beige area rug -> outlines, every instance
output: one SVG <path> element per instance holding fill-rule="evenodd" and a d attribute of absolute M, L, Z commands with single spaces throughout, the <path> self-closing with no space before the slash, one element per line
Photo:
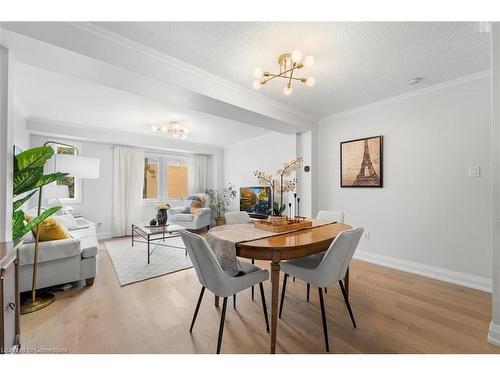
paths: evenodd
<path fill-rule="evenodd" d="M 187 269 L 193 267 L 188 255 L 185 255 L 184 243 L 180 237 L 167 238 L 162 244 L 176 246 L 174 247 L 156 246 L 152 241 L 150 245 L 151 249 L 150 264 L 147 264 L 147 244 L 135 242 L 132 248 L 130 238 L 105 241 L 106 248 L 114 267 L 115 272 L 118 278 L 120 285 L 123 286 Z"/>

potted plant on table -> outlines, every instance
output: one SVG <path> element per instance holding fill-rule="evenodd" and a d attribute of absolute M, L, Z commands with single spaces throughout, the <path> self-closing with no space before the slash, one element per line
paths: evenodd
<path fill-rule="evenodd" d="M 278 169 L 276 173 L 278 179 L 274 179 L 273 175 L 269 174 L 264 171 L 255 171 L 254 174 L 258 179 L 259 183 L 262 185 L 271 187 L 271 204 L 272 210 L 270 220 L 273 225 L 281 225 L 286 223 L 286 218 L 283 214 L 286 208 L 286 204 L 283 203 L 283 198 L 285 193 L 294 191 L 297 183 L 296 178 L 287 178 L 299 168 L 302 162 L 302 157 L 291 160 L 285 161 L 282 168 Z M 274 199 L 277 194 L 279 198 L 279 202 Z"/>
<path fill-rule="evenodd" d="M 231 201 L 236 198 L 236 190 L 233 184 L 230 183 L 220 192 L 214 189 L 209 189 L 205 190 L 209 203 L 209 207 L 210 207 L 215 218 L 215 222 L 217 226 L 225 224 L 224 213 L 230 205 Z"/>

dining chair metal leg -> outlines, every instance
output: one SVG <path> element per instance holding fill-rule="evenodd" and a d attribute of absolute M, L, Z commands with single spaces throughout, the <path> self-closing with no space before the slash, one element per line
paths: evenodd
<path fill-rule="evenodd" d="M 328 331 L 326 318 L 325 307 L 323 297 L 322 289 L 320 286 L 318 289 L 321 311 L 323 328 L 325 341 L 326 349 L 327 352 L 329 352 L 329 346 Z"/>
<path fill-rule="evenodd" d="M 283 306 L 284 300 L 285 295 L 286 287 L 287 280 L 289 276 L 288 274 L 285 274 L 283 283 L 282 290 L 281 298 L 279 312 L 279 318 L 281 318 Z"/>
<path fill-rule="evenodd" d="M 223 336 L 224 327 L 227 304 L 228 297 L 224 297 L 223 301 L 223 305 L 221 315 L 220 325 L 219 330 L 217 346 L 217 352 L 215 353 L 220 354 L 221 345 Z"/>
<path fill-rule="evenodd" d="M 341 280 L 339 280 L 339 283 L 344 299 L 346 305 L 352 322 L 355 329 L 357 326 L 355 320 L 350 304 L 347 293 Z"/>
<path fill-rule="evenodd" d="M 265 297 L 263 286 L 263 282 L 259 283 L 261 297 L 263 309 L 266 325 L 266 330 L 268 334 L 270 332 L 269 325 L 267 310 L 266 302 Z"/>
<path fill-rule="evenodd" d="M 293 277 L 293 282 L 295 282 L 295 277 Z"/>
<path fill-rule="evenodd" d="M 310 298 L 310 285 L 311 284 L 307 283 L 307 302 L 309 302 Z"/>
<path fill-rule="evenodd" d="M 252 286 L 251 289 L 251 298 L 253 302 L 254 300 L 254 286 Z M 252 264 L 255 264 L 255 260 L 253 258 L 251 261 Z"/>
<path fill-rule="evenodd" d="M 324 288 L 325 294 L 327 294 L 327 287 Z"/>
<path fill-rule="evenodd" d="M 206 287 L 202 286 L 198 301 L 196 306 L 195 311 L 193 316 L 191 325 L 189 331 L 190 332 L 192 332 L 193 326 L 194 328 L 195 321 L 197 317 L 199 310 L 203 297 L 205 289 L 205 288 Z"/>
<path fill-rule="evenodd" d="M 233 297 L 233 309 L 236 309 L 236 294 L 234 294 Z"/>

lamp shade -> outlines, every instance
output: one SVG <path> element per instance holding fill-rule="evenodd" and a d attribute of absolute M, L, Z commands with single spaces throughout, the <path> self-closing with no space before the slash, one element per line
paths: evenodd
<path fill-rule="evenodd" d="M 77 155 L 59 154 L 55 154 L 55 166 L 56 172 L 68 173 L 70 177 L 80 178 L 95 179 L 99 178 L 100 160 L 96 158 L 86 157 Z"/>
<path fill-rule="evenodd" d="M 69 190 L 67 185 L 60 185 L 54 182 L 45 186 L 42 193 L 42 201 L 48 205 L 55 204 L 53 203 L 58 203 L 59 199 L 69 198 Z"/>

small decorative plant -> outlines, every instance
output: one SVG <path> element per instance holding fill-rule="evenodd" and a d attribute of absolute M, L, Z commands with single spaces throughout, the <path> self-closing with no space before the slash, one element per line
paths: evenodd
<path fill-rule="evenodd" d="M 222 218 L 224 213 L 229 206 L 232 200 L 236 198 L 237 194 L 236 190 L 233 184 L 230 183 L 220 192 L 214 189 L 209 189 L 205 190 L 209 203 L 209 207 L 210 207 L 216 219 L 218 218 Z"/>
<path fill-rule="evenodd" d="M 297 158 L 283 162 L 283 167 L 276 171 L 276 179 L 270 174 L 264 171 L 255 171 L 254 175 L 258 178 L 259 184 L 271 187 L 272 195 L 271 193 L 272 211 L 272 216 L 281 216 L 286 208 L 286 204 L 283 203 L 283 197 L 285 193 L 295 191 L 296 183 L 296 178 L 287 178 L 299 168 L 302 162 L 302 157 Z M 279 202 L 274 201 L 276 193 L 279 197 Z"/>
<path fill-rule="evenodd" d="M 163 203 L 159 203 L 156 207 L 156 209 L 161 210 L 159 209 L 169 210 L 171 208 L 169 204 L 165 202 L 161 202 Z"/>

